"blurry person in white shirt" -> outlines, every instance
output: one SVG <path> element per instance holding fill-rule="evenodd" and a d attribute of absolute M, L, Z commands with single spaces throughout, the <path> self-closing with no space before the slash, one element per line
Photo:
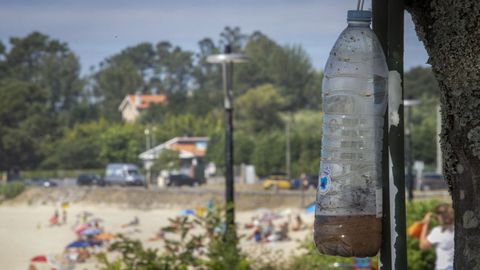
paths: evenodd
<path fill-rule="evenodd" d="M 453 209 L 449 204 L 443 203 L 436 207 L 434 213 L 428 212 L 425 216 L 423 220 L 424 225 L 420 237 L 419 247 L 422 249 L 427 249 L 433 246 L 435 249 L 436 255 L 435 270 L 453 270 L 454 246 L 454 228 Z M 429 232 L 429 224 L 432 217 L 436 217 L 440 225 L 433 228 Z"/>

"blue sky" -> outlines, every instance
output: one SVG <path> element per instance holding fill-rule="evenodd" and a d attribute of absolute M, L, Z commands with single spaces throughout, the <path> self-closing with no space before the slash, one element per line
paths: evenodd
<path fill-rule="evenodd" d="M 333 0 L 255 0 L 216 0 L 142 0 L 132 1 L 118 0 L 94 1 L 90 0 L 76 1 L 65 0 L 19 1 L 10 1 L 0 0 L 0 37 L 4 43 L 8 43 L 8 38 L 14 36 L 24 36 L 33 31 L 39 31 L 52 37 L 67 42 L 72 50 L 80 57 L 83 73 L 87 73 L 90 66 L 95 66 L 108 56 L 112 55 L 129 46 L 146 41 L 155 43 L 164 39 L 185 49 L 197 51 L 197 42 L 206 36 L 217 40 L 220 33 L 225 26 L 240 26 L 243 32 L 248 33 L 259 30 L 282 45 L 301 45 L 310 56 L 315 67 L 321 70 L 338 35 L 346 25 L 346 13 L 348 9 L 355 9 L 357 1 Z M 414 66 L 425 65 L 428 56 L 416 35 L 410 18 L 407 13 L 405 19 L 405 66 L 406 70 Z M 365 9 L 371 8 L 371 0 L 366 0 Z"/>

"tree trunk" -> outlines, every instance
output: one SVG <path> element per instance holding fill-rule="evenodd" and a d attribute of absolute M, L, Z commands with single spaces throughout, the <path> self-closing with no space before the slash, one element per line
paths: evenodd
<path fill-rule="evenodd" d="M 453 0 L 407 0 L 406 7 L 411 14 L 419 37 L 424 44 L 429 56 L 429 60 L 440 87 L 440 95 L 442 119 L 441 143 L 444 164 L 443 172 L 449 186 L 455 212 L 455 254 L 454 269 L 480 269 L 480 115 L 480 1 L 474 0 L 457 1 Z"/>

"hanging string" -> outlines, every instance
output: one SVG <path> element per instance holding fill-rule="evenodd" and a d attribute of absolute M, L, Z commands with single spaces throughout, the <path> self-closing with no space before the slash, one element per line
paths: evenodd
<path fill-rule="evenodd" d="M 364 6 L 364 0 L 358 0 L 357 5 L 357 10 L 363 10 Z"/>

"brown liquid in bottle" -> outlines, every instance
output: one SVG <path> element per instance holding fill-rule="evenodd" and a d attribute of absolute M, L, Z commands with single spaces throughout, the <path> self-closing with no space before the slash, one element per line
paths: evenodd
<path fill-rule="evenodd" d="M 348 257 L 371 257 L 376 255 L 380 249 L 381 243 L 382 224 L 381 219 L 372 214 L 367 216 L 319 216 L 315 217 L 314 228 L 314 240 L 316 247 L 321 254 Z"/>

